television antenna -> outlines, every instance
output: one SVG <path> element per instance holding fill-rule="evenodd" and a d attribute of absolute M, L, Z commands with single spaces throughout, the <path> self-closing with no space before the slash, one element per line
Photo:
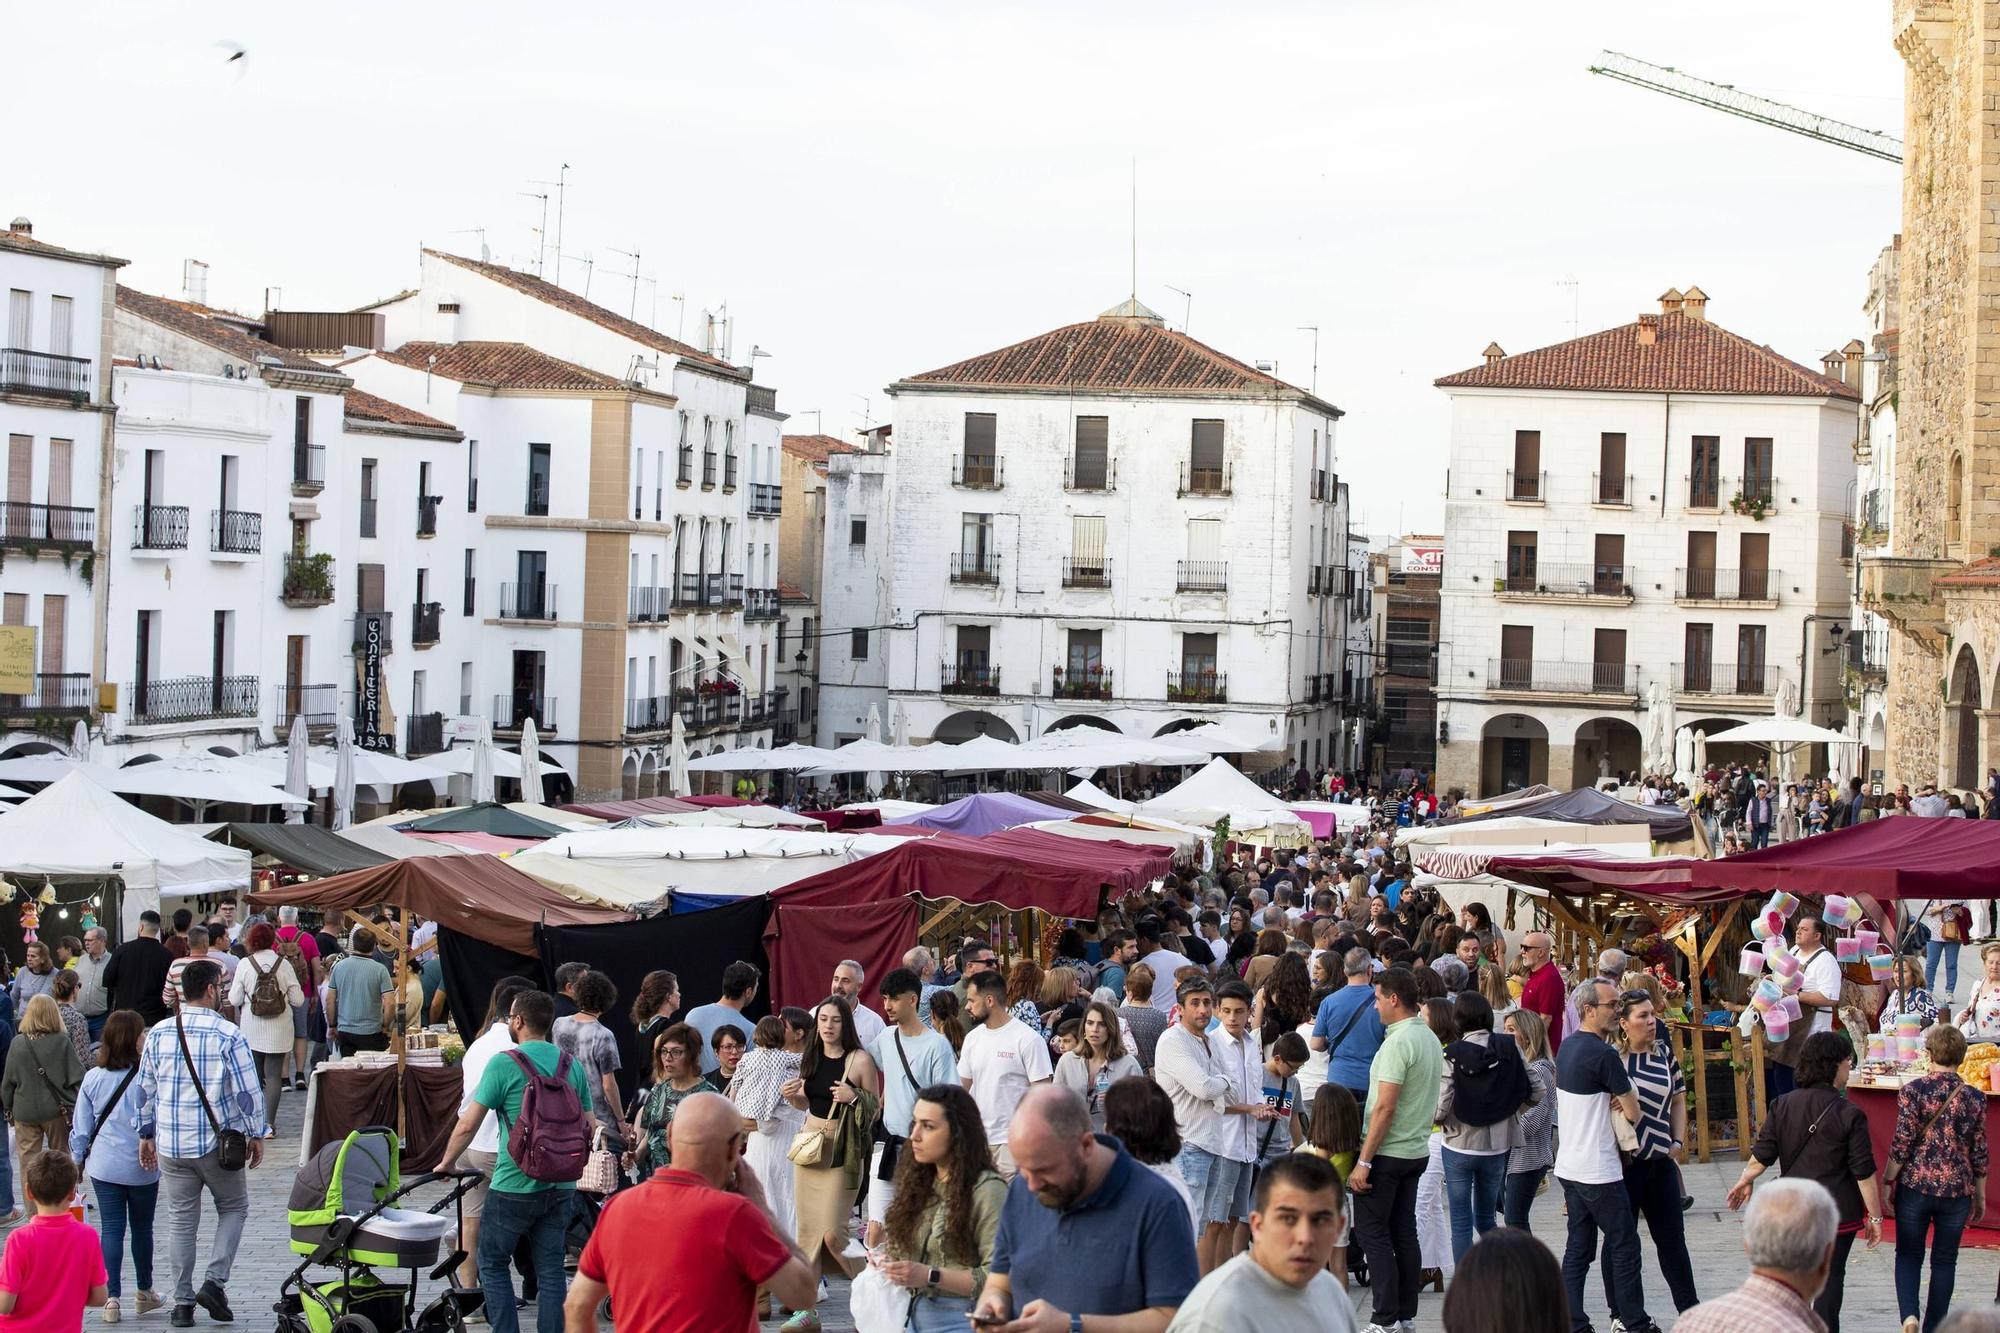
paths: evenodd
<path fill-rule="evenodd" d="M 628 257 L 632 262 L 632 272 L 628 276 L 632 281 L 631 302 L 627 317 L 636 320 L 636 299 L 639 280 L 640 252 L 636 251 L 628 252 L 616 247 L 607 247 L 614 253 Z"/>
<path fill-rule="evenodd" d="M 1165 284 L 1169 290 L 1184 297 L 1184 316 L 1182 333 L 1188 333 L 1191 314 L 1191 293 L 1170 284 Z"/>
<path fill-rule="evenodd" d="M 486 231 L 482 226 L 473 228 L 461 229 L 448 232 L 449 235 L 476 234 L 479 238 L 479 256 L 482 263 L 490 262 L 490 253 L 485 239 Z"/>
<path fill-rule="evenodd" d="M 538 278 L 544 276 L 544 253 L 547 237 L 547 214 L 549 197 L 546 192 L 516 192 L 522 197 L 537 199 L 541 202 L 541 225 L 536 229 L 537 241 L 537 265 L 536 274 Z"/>

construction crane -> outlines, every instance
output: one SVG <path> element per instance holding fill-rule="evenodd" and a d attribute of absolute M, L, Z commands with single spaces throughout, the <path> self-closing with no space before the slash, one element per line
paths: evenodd
<path fill-rule="evenodd" d="M 1899 139 L 1878 131 L 1872 131 L 1699 78 L 1607 49 L 1589 71 L 1809 138 L 1845 148 L 1886 161 L 1902 163 L 1904 147 Z"/>

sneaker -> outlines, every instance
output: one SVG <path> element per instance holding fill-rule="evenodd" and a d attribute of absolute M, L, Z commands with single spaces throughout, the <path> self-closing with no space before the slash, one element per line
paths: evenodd
<path fill-rule="evenodd" d="M 165 1302 L 156 1292 L 145 1289 L 137 1291 L 135 1299 L 136 1312 L 140 1317 L 164 1307 Z"/>
<path fill-rule="evenodd" d="M 1621 1319 L 1613 1317 L 1610 1323 L 1610 1333 L 1629 1333 L 1629 1331 Z"/>
<path fill-rule="evenodd" d="M 291 1090 L 298 1092 L 305 1092 L 307 1080 L 303 1074 L 299 1075 L 295 1075 L 291 1081 Z"/>
<path fill-rule="evenodd" d="M 105 1324 L 115 1324 L 119 1322 L 121 1317 L 120 1303 L 118 1297 L 107 1298 L 105 1303 L 101 1308 L 101 1322 Z"/>
<path fill-rule="evenodd" d="M 234 1318 L 223 1287 L 212 1279 L 204 1282 L 195 1295 L 195 1302 L 201 1306 L 215 1322 L 232 1323 Z"/>
<path fill-rule="evenodd" d="M 169 1319 L 170 1326 L 176 1328 L 192 1328 L 194 1324 L 194 1306 L 190 1304 L 176 1304 L 172 1309 Z"/>
<path fill-rule="evenodd" d="M 1363 1329 L 1361 1333 L 1400 1333 L 1400 1322 L 1385 1326 L 1378 1323 L 1371 1323 Z"/>
<path fill-rule="evenodd" d="M 820 1318 L 816 1311 L 805 1310 L 794 1313 L 781 1327 L 781 1333 L 821 1333 L 822 1326 Z"/>

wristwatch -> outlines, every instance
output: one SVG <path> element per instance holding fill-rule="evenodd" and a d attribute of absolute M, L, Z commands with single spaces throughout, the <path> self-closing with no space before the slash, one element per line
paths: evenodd
<path fill-rule="evenodd" d="M 1083 1326 L 1083 1316 L 1080 1314 L 1072 1314 L 1070 1318 L 1070 1333 L 1084 1333 Z"/>
<path fill-rule="evenodd" d="M 941 1270 L 934 1266 L 928 1269 L 928 1284 L 929 1294 L 934 1297 L 937 1295 L 941 1279 Z"/>

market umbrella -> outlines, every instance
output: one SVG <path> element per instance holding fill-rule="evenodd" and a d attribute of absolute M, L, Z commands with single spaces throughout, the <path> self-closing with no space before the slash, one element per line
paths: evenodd
<path fill-rule="evenodd" d="M 347 828 L 353 821 L 355 791 L 354 738 L 351 718 L 343 711 L 337 717 L 335 776 L 332 794 L 332 829 L 338 831 Z"/>
<path fill-rule="evenodd" d="M 494 796 L 493 758 L 490 721 L 482 720 L 473 748 L 473 761 L 470 779 L 470 802 L 475 803 L 491 803 Z"/>
<path fill-rule="evenodd" d="M 538 737 L 534 718 L 524 718 L 519 749 L 522 776 L 521 783 L 521 799 L 539 802 L 545 797 L 539 774 L 540 766 Z"/>
<path fill-rule="evenodd" d="M 668 767 L 669 795 L 673 797 L 685 797 L 691 793 L 691 783 L 684 725 L 680 709 L 675 709 L 671 715 Z"/>
<path fill-rule="evenodd" d="M 305 718 L 302 713 L 294 715 L 288 738 L 287 767 L 284 789 L 308 804 L 311 799 L 311 787 L 308 775 L 308 738 Z M 285 823 L 305 823 L 305 810 L 303 806 L 288 806 Z"/>
<path fill-rule="evenodd" d="M 72 732 L 71 747 L 72 756 L 80 762 L 88 762 L 90 758 L 90 735 L 87 721 L 80 719 L 75 722 Z"/>
<path fill-rule="evenodd" d="M 878 706 L 871 702 L 866 715 L 866 725 L 864 739 L 870 743 L 880 744 L 882 739 L 882 722 Z M 883 775 L 879 772 L 869 772 L 865 779 L 868 790 L 872 792 L 879 792 L 883 785 Z"/>

